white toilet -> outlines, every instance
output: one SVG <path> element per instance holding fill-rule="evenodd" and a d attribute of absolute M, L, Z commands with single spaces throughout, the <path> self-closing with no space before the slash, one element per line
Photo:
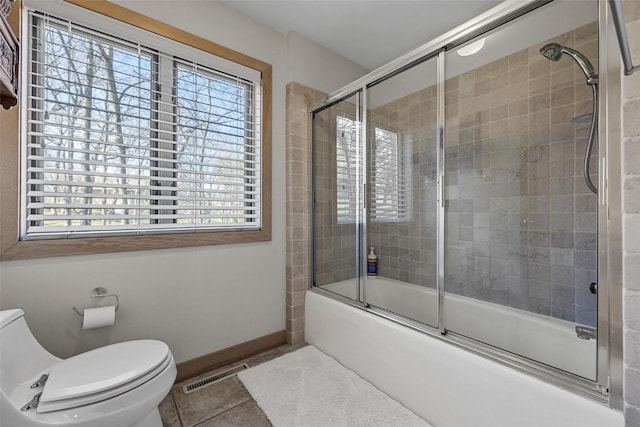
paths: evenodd
<path fill-rule="evenodd" d="M 175 361 L 167 345 L 163 342 L 151 340 L 141 340 L 125 342 L 102 347 L 64 360 L 51 355 L 35 340 L 24 319 L 22 309 L 0 311 L 0 427 L 72 426 L 101 427 L 162 427 L 158 409 L 159 404 L 169 391 L 176 377 Z"/>

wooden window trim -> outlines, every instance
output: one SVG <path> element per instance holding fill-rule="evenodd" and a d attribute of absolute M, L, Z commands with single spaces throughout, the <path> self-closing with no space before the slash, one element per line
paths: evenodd
<path fill-rule="evenodd" d="M 20 156 L 19 107 L 0 113 L 0 260 L 12 260 L 60 256 L 200 246 L 223 244 L 270 241 L 272 221 L 271 207 L 272 201 L 271 181 L 272 157 L 271 149 L 272 131 L 272 69 L 271 65 L 139 13 L 104 0 L 64 0 L 67 2 L 134 26 L 251 68 L 261 73 L 262 101 L 261 121 L 262 125 L 262 194 L 261 229 L 248 231 L 220 231 L 113 237 L 76 238 L 24 241 L 20 240 Z M 15 33 L 19 34 L 21 2 L 17 1 L 13 5 L 9 21 Z"/>

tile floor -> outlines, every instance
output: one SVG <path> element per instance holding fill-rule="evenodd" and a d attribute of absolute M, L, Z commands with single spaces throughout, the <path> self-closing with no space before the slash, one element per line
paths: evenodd
<path fill-rule="evenodd" d="M 236 426 L 267 427 L 272 425 L 258 406 L 237 376 L 233 376 L 185 395 L 181 388 L 184 383 L 199 379 L 242 363 L 247 363 L 250 367 L 258 365 L 306 345 L 305 344 L 295 346 L 284 345 L 237 362 L 206 373 L 180 383 L 176 383 L 169 394 L 159 406 L 160 412 L 164 427 L 209 427 Z"/>

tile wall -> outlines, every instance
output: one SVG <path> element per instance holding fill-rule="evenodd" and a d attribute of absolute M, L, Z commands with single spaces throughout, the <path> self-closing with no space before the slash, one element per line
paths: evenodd
<path fill-rule="evenodd" d="M 622 78 L 623 108 L 623 221 L 623 244 L 624 248 L 623 295 L 624 350 L 624 375 L 625 421 L 627 427 L 635 427 L 640 425 L 640 71 Z M 640 1 L 625 0 L 624 4 L 628 35 L 634 65 L 640 64 Z"/>
<path fill-rule="evenodd" d="M 539 53 L 539 48 L 551 41 L 576 49 L 588 57 L 597 70 L 597 25 L 593 23 L 447 80 L 446 85 L 446 286 L 448 291 L 475 298 L 593 326 L 596 321 L 596 297 L 589 292 L 589 284 L 596 281 L 596 218 L 597 198 L 584 184 L 582 166 L 590 123 L 572 123 L 572 119 L 591 112 L 592 94 L 579 67 L 565 55 L 557 62 L 549 61 Z M 592 180 L 597 183 L 597 148 L 591 160 Z"/>
<path fill-rule="evenodd" d="M 304 341 L 304 293 L 311 283 L 310 233 L 311 235 L 309 194 L 311 169 L 310 164 L 310 144 L 308 136 L 308 109 L 323 98 L 326 94 L 293 82 L 287 85 L 286 90 L 286 243 L 286 326 L 288 343 L 294 345 Z"/>
<path fill-rule="evenodd" d="M 591 92 L 580 69 L 568 57 L 552 63 L 537 52 L 546 41 L 489 64 L 446 80 L 446 287 L 449 292 L 595 326 L 596 300 L 588 285 L 596 280 L 596 196 L 587 189 L 582 176 L 582 165 L 590 123 L 572 123 L 571 119 L 591 112 Z M 370 111 L 372 123 L 398 129 L 403 139 L 410 141 L 413 148 L 412 175 L 412 218 L 407 222 L 371 223 L 369 239 L 378 249 L 380 276 L 429 287 L 435 287 L 436 235 L 435 207 L 436 173 L 435 90 L 432 86 Z M 553 38 L 555 42 L 578 49 L 597 66 L 597 27 L 595 23 Z M 592 179 L 597 183 L 597 161 L 591 160 Z"/>
<path fill-rule="evenodd" d="M 355 118 L 356 110 L 355 98 L 350 98 L 317 113 L 313 122 L 314 142 L 312 149 L 313 162 L 316 169 L 315 174 L 315 194 L 316 200 L 315 233 L 316 257 L 315 261 L 316 275 L 316 285 L 321 286 L 350 279 L 357 277 L 356 253 L 357 247 L 357 229 L 355 213 L 347 215 L 339 221 L 337 206 L 337 165 L 336 161 L 337 119 L 338 115 Z M 354 177 L 357 172 L 355 162 L 350 162 L 349 171 Z M 344 190 L 355 197 L 355 187 Z"/>
<path fill-rule="evenodd" d="M 437 256 L 437 207 L 435 202 L 437 187 L 437 157 L 436 86 L 431 86 L 373 109 L 369 112 L 370 124 L 370 135 L 375 135 L 375 127 L 395 131 L 401 140 L 399 151 L 409 150 L 409 160 L 405 166 L 411 169 L 410 184 L 402 190 L 407 191 L 409 211 L 407 219 L 395 221 L 380 221 L 372 219 L 369 225 L 369 244 L 375 247 L 378 258 L 378 274 L 383 277 L 432 288 L 436 287 L 437 272 L 436 268 Z M 373 97 L 379 88 L 375 86 L 369 90 Z"/>

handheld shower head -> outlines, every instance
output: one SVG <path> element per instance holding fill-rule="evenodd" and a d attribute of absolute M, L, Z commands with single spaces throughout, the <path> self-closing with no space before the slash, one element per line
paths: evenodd
<path fill-rule="evenodd" d="M 587 84 L 591 85 L 593 84 L 597 84 L 597 76 L 591 63 L 583 54 L 573 49 L 554 43 L 550 43 L 540 48 L 540 53 L 546 58 L 553 61 L 557 61 L 565 54 L 569 55 L 579 66 L 583 72 L 587 80 Z"/>
<path fill-rule="evenodd" d="M 540 49 L 540 53 L 546 58 L 553 61 L 557 61 L 561 58 L 562 54 L 562 46 L 556 43 L 551 43 L 544 46 Z"/>
<path fill-rule="evenodd" d="M 540 48 L 540 53 L 546 58 L 553 61 L 559 61 L 563 54 L 567 54 L 576 62 L 583 72 L 586 78 L 587 85 L 591 86 L 593 94 L 593 110 L 590 116 L 591 125 L 589 139 L 584 158 L 583 169 L 583 173 L 586 185 L 593 192 L 597 194 L 597 188 L 592 182 L 589 171 L 589 163 L 597 127 L 598 105 L 598 77 L 591 63 L 586 57 L 576 50 L 562 46 L 556 43 L 550 43 Z"/>

